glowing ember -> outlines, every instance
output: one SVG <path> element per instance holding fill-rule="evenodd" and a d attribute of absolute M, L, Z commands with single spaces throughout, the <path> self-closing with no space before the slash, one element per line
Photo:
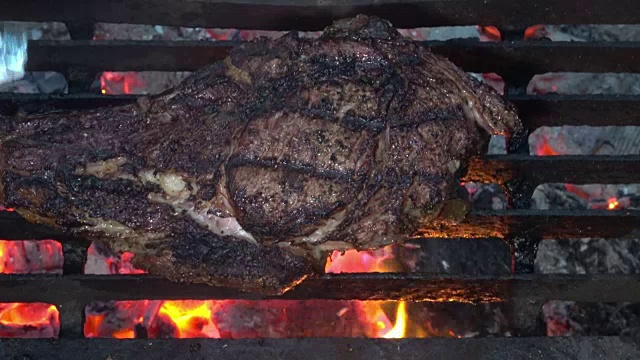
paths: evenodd
<path fill-rule="evenodd" d="M 58 336 L 60 326 L 59 317 L 59 313 L 55 306 L 49 304 L 39 303 L 0 303 L 0 337 L 27 338 L 54 338 Z"/>
<path fill-rule="evenodd" d="M 504 95 L 504 90 L 505 84 L 501 76 L 495 73 L 485 73 L 481 75 L 484 81 L 484 82 L 488 84 L 496 90 L 499 94 Z"/>
<path fill-rule="evenodd" d="M 85 336 L 91 338 L 98 337 L 131 338 L 140 337 L 139 333 L 144 333 L 143 337 L 154 338 L 220 338 L 220 333 L 214 321 L 217 308 L 226 301 L 199 301 L 186 300 L 182 301 L 124 301 L 115 303 L 115 311 L 110 311 L 105 314 L 94 314 L 87 312 L 84 330 Z"/>
<path fill-rule="evenodd" d="M 163 303 L 159 311 L 159 316 L 165 316 L 176 325 L 176 332 L 173 337 L 180 338 L 206 337 L 209 338 L 219 338 L 220 334 L 218 329 L 212 320 L 212 310 L 218 302 L 208 301 L 168 301 Z"/>
<path fill-rule="evenodd" d="M 146 272 L 140 269 L 136 269 L 131 262 L 134 256 L 135 255 L 129 252 L 125 252 L 119 256 L 105 256 L 99 253 L 96 249 L 96 244 L 92 244 L 88 249 L 87 256 L 87 260 L 85 264 L 85 273 L 90 274 L 102 275 L 115 274 L 142 274 Z"/>
<path fill-rule="evenodd" d="M 591 195 L 590 195 L 585 191 L 583 190 L 578 186 L 571 184 L 565 184 L 565 186 L 566 190 L 575 194 L 581 198 L 587 201 L 591 199 Z"/>
<path fill-rule="evenodd" d="M 0 273 L 11 274 L 44 273 L 61 273 L 63 265 L 63 257 L 61 244 L 52 240 L 28 241 L 12 241 L 0 240 Z"/>
<path fill-rule="evenodd" d="M 558 84 L 565 80 L 566 76 L 562 74 L 554 73 L 546 73 L 548 74 L 535 75 L 528 85 L 527 88 L 527 93 L 540 95 L 552 93 L 557 93 L 559 89 Z"/>
<path fill-rule="evenodd" d="M 430 324 L 420 324 L 410 321 L 410 303 L 403 301 L 332 301 L 320 300 L 298 301 L 275 300 L 261 301 L 227 300 L 192 301 L 188 300 L 170 301 L 148 301 L 127 301 L 91 304 L 85 310 L 86 320 L 84 330 L 86 337 L 143 338 L 273 338 L 309 336 L 348 336 L 378 338 L 424 337 L 430 335 L 451 336 L 448 331 L 436 331 L 429 328 Z M 335 252 L 327 261 L 326 271 L 332 273 L 402 271 L 401 263 L 394 256 L 393 246 L 376 250 Z M 117 273 L 112 267 L 111 273 Z"/>
<path fill-rule="evenodd" d="M 344 273 L 397 272 L 402 271 L 402 267 L 399 261 L 394 257 L 393 248 L 391 245 L 377 250 L 370 250 L 362 251 L 350 250 L 343 253 L 336 251 L 328 258 L 325 268 L 325 273 Z M 376 330 L 372 337 L 379 338 L 401 338 L 405 336 L 408 316 L 406 310 L 406 305 L 404 301 L 397 302 L 395 325 L 394 325 L 383 310 L 383 305 L 395 302 L 382 302 L 382 304 L 375 302 L 359 302 L 364 317 L 360 320 L 366 324 L 372 324 Z"/>
<path fill-rule="evenodd" d="M 334 251 L 327 260 L 325 267 L 325 273 L 351 273 L 374 272 L 397 272 L 402 271 L 401 265 L 394 257 L 392 245 L 380 249 L 359 251 L 355 250 L 348 250 L 344 252 Z"/>
<path fill-rule="evenodd" d="M 311 300 L 302 301 L 280 300 L 250 301 L 246 300 L 202 301 L 182 301 L 128 301 L 100 304 L 92 304 L 85 310 L 86 318 L 84 333 L 87 338 L 111 337 L 123 339 L 132 338 L 280 338 L 313 337 L 358 337 L 381 338 L 421 337 L 427 336 L 427 332 L 408 320 L 409 303 L 390 301 L 357 301 Z M 437 330 L 429 329 L 429 334 L 437 334 L 441 336 L 449 336 L 449 329 Z"/>
<path fill-rule="evenodd" d="M 57 242 L 52 240 L 30 241 L 12 241 L 0 240 L 0 273 L 7 274 L 50 273 L 61 273 L 63 265 L 62 246 Z M 59 330 L 58 310 L 52 305 L 40 303 L 0 303 L 0 337 L 39 338 L 48 338 L 57 337 Z"/>
<path fill-rule="evenodd" d="M 138 74 L 134 72 L 103 72 L 100 78 L 101 90 L 101 94 L 125 94 L 142 93 L 144 89 L 145 85 L 144 83 Z"/>
<path fill-rule="evenodd" d="M 500 41 L 502 37 L 500 32 L 496 27 L 492 26 L 478 26 L 477 28 L 480 38 L 481 41 Z"/>
<path fill-rule="evenodd" d="M 557 152 L 549 145 L 547 137 L 543 137 L 540 143 L 537 144 L 536 151 L 536 155 L 541 156 L 555 156 L 560 154 Z"/>
<path fill-rule="evenodd" d="M 565 189 L 586 202 L 588 208 L 596 210 L 620 210 L 626 208 L 631 205 L 631 200 L 627 197 L 620 198 L 614 197 L 607 198 L 607 193 L 602 185 L 584 185 L 564 184 Z M 538 156 L 550 156 L 565 155 L 569 152 L 564 145 L 564 140 L 560 134 L 556 142 L 562 150 L 561 152 L 556 148 L 551 146 L 548 137 L 544 135 L 540 135 L 537 140 L 537 144 L 535 147 L 535 154 Z"/>
<path fill-rule="evenodd" d="M 527 40 L 544 38 L 549 36 L 549 33 L 544 25 L 535 25 L 530 27 L 525 30 L 524 38 Z"/>

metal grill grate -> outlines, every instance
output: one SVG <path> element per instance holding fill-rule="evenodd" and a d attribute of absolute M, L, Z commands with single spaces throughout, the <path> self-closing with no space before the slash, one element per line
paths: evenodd
<path fill-rule="evenodd" d="M 65 1 L 64 6 L 45 0 L 6 0 L 0 20 L 67 22 L 74 41 L 35 41 L 30 43 L 28 71 L 57 70 L 78 82 L 88 82 L 100 71 L 193 70 L 225 57 L 233 42 L 89 41 L 95 22 L 137 23 L 275 30 L 320 30 L 332 20 L 361 13 L 382 16 L 401 28 L 484 24 L 512 30 L 536 24 L 640 24 L 640 8 L 631 0 L 617 0 L 614 6 L 606 0 L 575 1 L 563 0 L 542 0 L 523 3 L 506 0 L 382 0 L 229 0 L 83 0 Z M 535 186 L 547 182 L 584 183 L 640 183 L 640 156 L 574 156 L 532 157 L 517 148 L 509 154 L 489 156 L 471 161 L 467 180 L 508 184 L 515 208 L 502 211 L 474 211 L 462 226 L 427 230 L 424 235 L 471 236 L 504 234 L 515 252 L 517 275 L 502 277 L 441 276 L 413 274 L 375 274 L 327 275 L 310 279 L 282 297 L 288 299 L 373 299 L 438 300 L 456 295 L 467 300 L 503 299 L 512 303 L 519 335 L 541 335 L 536 323 L 541 304 L 550 299 L 589 302 L 640 302 L 640 279 L 636 276 L 574 276 L 529 274 L 538 241 L 546 238 L 621 237 L 640 228 L 640 211 L 542 211 L 525 209 Z M 0 275 L 0 302 L 46 302 L 58 305 L 61 315 L 61 341 L 0 340 L 0 358 L 66 358 L 79 354 L 106 359 L 108 355 L 184 358 L 201 355 L 241 358 L 413 358 L 418 352 L 440 357 L 516 358 L 536 348 L 544 358 L 578 358 L 581 350 L 589 348 L 591 356 L 640 358 L 640 349 L 616 337 L 565 339 L 558 338 L 383 340 L 348 339 L 254 340 L 140 340 L 82 339 L 82 312 L 89 301 L 151 299 L 256 299 L 262 297 L 223 288 L 179 284 L 148 276 L 99 276 L 81 275 L 87 246 L 42 227 L 29 225 L 13 213 L 0 213 L 0 238 L 21 239 L 62 239 L 65 258 L 64 276 Z M 496 43 L 457 40 L 424 43 L 469 72 L 497 72 L 506 80 L 510 100 L 517 106 L 529 132 L 540 126 L 575 125 L 640 125 L 640 96 L 524 96 L 524 87 L 534 74 L 561 71 L 592 72 L 640 72 L 640 43 L 587 43 L 508 41 Z M 79 109 L 132 102 L 136 96 L 106 96 L 78 93 L 66 96 L 0 94 L 0 113 L 12 113 L 18 108 L 31 112 L 60 109 Z"/>

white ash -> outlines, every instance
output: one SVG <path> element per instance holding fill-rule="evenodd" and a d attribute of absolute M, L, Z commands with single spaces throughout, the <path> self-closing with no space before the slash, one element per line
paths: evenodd
<path fill-rule="evenodd" d="M 27 72 L 24 77 L 18 80 L 11 82 L 0 84 L 0 92 L 25 93 L 35 94 L 39 93 L 52 94 L 66 94 L 68 91 L 68 85 L 65 76 L 61 73 L 50 71 L 44 72 Z"/>
<path fill-rule="evenodd" d="M 640 25 L 630 24 L 626 24 L 624 25 L 561 25 L 547 26 L 548 31 L 552 34 L 560 34 L 573 40 L 590 41 L 640 41 Z M 557 40 L 552 37 L 551 40 Z"/>

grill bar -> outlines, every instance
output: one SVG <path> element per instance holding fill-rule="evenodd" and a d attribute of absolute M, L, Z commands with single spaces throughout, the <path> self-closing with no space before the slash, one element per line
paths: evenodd
<path fill-rule="evenodd" d="M 89 339 L 52 341 L 44 340 L 0 340 L 0 357 L 4 359 L 39 359 L 62 360 L 76 358 L 78 354 L 91 359 L 140 359 L 144 358 L 185 360 L 197 358 L 216 358 L 264 360 L 281 359 L 415 359 L 420 358 L 498 360 L 510 358 L 517 359 L 534 358 L 556 360 L 577 359 L 640 359 L 640 348 L 635 340 L 613 336 L 608 337 L 542 337 L 520 338 L 477 338 L 455 339 L 440 338 L 391 340 L 385 339 L 310 338 L 306 339 L 250 339 L 228 340 L 213 339 L 149 340 Z"/>
<path fill-rule="evenodd" d="M 335 19 L 364 13 L 386 17 L 397 27 L 408 28 L 427 26 L 472 25 L 508 25 L 520 27 L 541 23 L 550 24 L 582 23 L 623 24 L 640 22 L 640 13 L 634 0 L 617 0 L 613 6 L 606 0 L 575 1 L 559 0 L 541 0 L 534 3 L 515 3 L 509 0 L 487 0 L 480 2 L 473 0 L 348 0 L 329 0 L 321 2 L 314 0 L 194 0 L 179 2 L 168 0 L 67 0 L 64 7 L 48 0 L 8 0 L 0 16 L 0 20 L 31 21 L 59 21 L 73 23 L 80 21 L 156 24 L 183 26 L 207 26 L 211 27 L 274 30 L 298 29 L 303 30 L 319 30 Z"/>
<path fill-rule="evenodd" d="M 423 229 L 421 233 L 422 237 L 436 238 L 503 237 L 511 235 L 532 234 L 548 239 L 593 237 L 608 238 L 618 238 L 628 236 L 640 227 L 640 211 L 620 210 L 613 211 L 601 210 L 525 210 L 510 209 L 495 211 L 486 211 L 474 210 L 460 224 L 436 224 L 432 227 Z M 70 238 L 59 231 L 44 226 L 34 225 L 27 222 L 14 213 L 0 213 L 0 239 L 30 240 L 53 239 L 68 243 L 69 251 L 83 248 L 84 242 Z M 75 252 L 78 261 L 82 260 L 82 256 Z"/>
<path fill-rule="evenodd" d="M 325 339 L 238 341 L 203 340 L 167 341 L 70 340 L 82 337 L 82 308 L 90 301 L 153 299 L 265 299 L 263 295 L 239 292 L 235 289 L 174 283 L 162 278 L 146 276 L 102 276 L 80 275 L 86 256 L 86 244 L 47 228 L 28 225 L 15 214 L 0 214 L 0 238 L 23 239 L 55 238 L 63 243 L 65 276 L 0 275 L 0 301 L 41 301 L 56 304 L 61 311 L 61 342 L 0 340 L 0 358 L 68 358 L 79 353 L 102 358 L 121 356 L 191 358 L 198 355 L 261 358 L 317 357 L 322 358 L 410 358 L 421 352 L 442 357 L 502 358 L 535 354 L 544 358 L 639 357 L 639 347 L 617 338 L 439 339 L 398 341 L 358 339 Z M 80 34 L 89 39 L 95 21 L 286 30 L 320 30 L 332 20 L 361 13 L 383 16 L 400 28 L 446 25 L 496 25 L 503 29 L 522 29 L 538 23 L 640 23 L 640 11 L 631 0 L 619 0 L 614 7 L 602 0 L 580 1 L 548 0 L 524 5 L 505 0 L 375 0 L 189 0 L 178 3 L 170 0 L 71 0 L 62 7 L 45 0 L 9 0 L 0 16 L 0 20 L 57 20 L 66 22 L 73 36 Z M 517 328 L 525 329 L 524 334 L 541 334 L 530 325 L 539 317 L 540 304 L 552 299 L 587 302 L 640 302 L 640 277 L 612 275 L 594 276 L 538 275 L 480 276 L 416 274 L 350 274 L 313 277 L 278 299 L 301 299 L 469 301 L 473 302 L 506 301 L 514 304 Z M 506 80 L 509 94 L 520 94 L 533 74 L 563 71 L 586 72 L 640 72 L 640 43 L 563 43 L 508 41 L 497 43 L 457 40 L 446 42 L 424 42 L 435 52 L 444 55 L 469 72 L 499 72 Z M 99 71 L 161 71 L 194 70 L 226 57 L 233 42 L 39 41 L 30 43 L 28 71 L 53 70 L 65 73 L 73 86 L 88 84 Z M 461 224 L 434 224 L 424 231 L 424 237 L 508 237 L 518 256 L 518 241 L 529 246 L 540 238 L 623 237 L 636 231 L 640 212 L 507 210 L 495 212 L 473 211 Z M 519 179 L 523 189 L 545 182 L 594 183 L 631 183 L 640 167 L 640 156 L 614 157 L 569 156 L 540 158 L 520 154 L 473 159 L 468 180 L 504 183 Z M 545 125 L 639 125 L 640 97 L 574 96 L 537 96 L 511 95 L 529 129 Z M 63 97 L 0 97 L 0 112 L 12 112 L 21 105 L 28 113 L 57 108 L 74 109 L 131 102 L 136 97 L 100 97 L 83 95 Z M 525 196 L 516 189 L 513 196 Z"/>
<path fill-rule="evenodd" d="M 469 166 L 469 173 L 466 177 L 466 181 L 476 181 L 492 183 L 503 183 L 511 179 L 524 178 L 533 184 L 552 183 L 562 183 L 585 184 L 597 183 L 608 184 L 625 184 L 637 182 L 640 165 L 640 156 L 635 155 L 617 156 L 590 156 L 574 155 L 552 156 L 535 156 L 515 154 L 511 155 L 493 155 L 472 159 Z"/>
<path fill-rule="evenodd" d="M 533 129 L 542 126 L 580 125 L 599 126 L 614 125 L 619 126 L 640 125 L 640 96 L 576 95 L 544 95 L 540 96 L 524 95 L 515 95 L 508 97 L 517 107 L 526 128 Z M 119 95 L 77 94 L 66 95 L 26 94 L 0 93 L 0 114 L 12 115 L 19 107 L 28 113 L 57 110 L 72 110 L 91 109 L 96 107 L 121 105 L 134 102 L 138 96 L 132 95 Z"/>
<path fill-rule="evenodd" d="M 624 95 L 609 96 L 605 95 L 559 95 L 532 96 L 528 95 L 509 96 L 510 100 L 516 105 L 525 127 L 532 130 L 542 126 L 565 126 L 570 125 L 605 126 L 609 125 L 626 126 L 640 125 L 640 96 Z"/>
<path fill-rule="evenodd" d="M 55 304 L 70 303 L 69 294 L 73 294 L 73 302 L 86 303 L 94 301 L 159 299 L 171 300 L 186 299 L 247 299 L 251 300 L 270 299 L 296 300 L 315 299 L 338 300 L 398 300 L 446 302 L 453 301 L 476 302 L 515 301 L 543 302 L 549 300 L 588 302 L 640 302 L 640 278 L 636 275 L 533 275 L 529 274 L 506 276 L 443 276 L 424 274 L 387 273 L 383 274 L 358 274 L 328 275 L 307 279 L 297 287 L 281 296 L 270 297 L 255 293 L 245 293 L 234 289 L 204 285 L 175 283 L 162 278 L 140 275 L 78 275 L 56 276 L 30 275 L 0 275 L 0 287 L 5 290 L 0 293 L 0 302 L 45 302 Z"/>
<path fill-rule="evenodd" d="M 474 40 L 424 41 L 423 43 L 437 53 L 445 56 L 468 72 L 495 72 L 507 77 L 564 71 L 577 72 L 640 72 L 640 42 L 530 42 L 526 41 L 506 42 L 481 42 Z M 240 43 L 227 41 L 210 42 L 182 41 L 97 41 L 30 41 L 29 46 L 29 57 L 26 69 L 33 71 L 55 70 L 65 72 L 70 68 L 79 66 L 86 70 L 97 71 L 187 71 L 196 70 L 226 57 L 231 47 Z"/>
<path fill-rule="evenodd" d="M 640 227 L 640 211 L 629 211 L 585 210 L 581 211 L 573 210 L 504 210 L 500 211 L 474 211 L 458 224 L 440 225 L 436 224 L 430 228 L 424 229 L 421 233 L 422 237 L 446 238 L 495 237 L 527 235 L 533 235 L 545 239 L 578 238 L 588 237 L 619 238 L 627 236 Z"/>

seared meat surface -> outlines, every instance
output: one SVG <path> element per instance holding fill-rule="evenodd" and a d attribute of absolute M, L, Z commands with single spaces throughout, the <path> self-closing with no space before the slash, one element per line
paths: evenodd
<path fill-rule="evenodd" d="M 114 252 L 133 251 L 135 265 L 175 281 L 200 282 L 268 293 L 281 293 L 323 266 L 326 254 L 331 250 L 375 248 L 408 239 L 423 224 L 436 217 L 455 190 L 468 157 L 478 152 L 489 134 L 509 135 L 521 127 L 514 109 L 492 90 L 419 44 L 400 36 L 387 21 L 360 15 L 333 23 L 319 39 L 301 38 L 294 32 L 275 40 L 262 39 L 236 47 L 225 61 L 199 70 L 174 89 L 159 95 L 140 99 L 137 104 L 82 112 L 50 113 L 0 121 L 0 202 L 15 209 L 29 221 L 51 225 L 85 238 L 105 242 Z"/>

